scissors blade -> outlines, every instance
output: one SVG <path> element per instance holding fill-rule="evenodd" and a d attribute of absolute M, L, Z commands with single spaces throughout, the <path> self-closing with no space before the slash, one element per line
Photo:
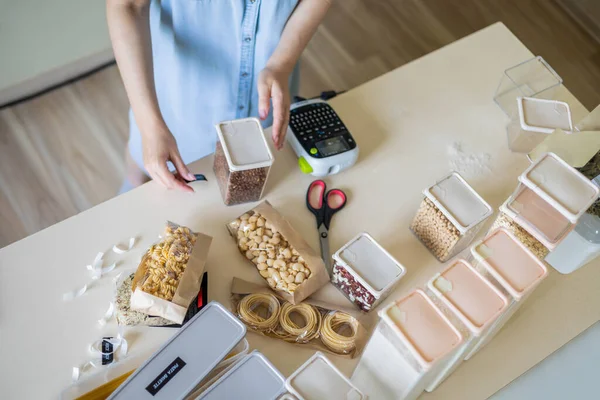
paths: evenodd
<path fill-rule="evenodd" d="M 328 230 L 323 224 L 319 226 L 319 237 L 320 241 L 321 255 L 325 264 L 326 270 L 331 278 L 332 273 L 331 260 L 330 261 L 331 256 L 329 250 Z"/>

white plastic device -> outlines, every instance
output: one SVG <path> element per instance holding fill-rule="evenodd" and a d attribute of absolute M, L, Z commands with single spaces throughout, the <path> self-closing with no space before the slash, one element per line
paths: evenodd
<path fill-rule="evenodd" d="M 328 103 L 320 99 L 313 99 L 296 103 L 291 106 L 290 119 L 287 135 L 288 140 L 299 160 L 299 166 L 302 172 L 318 177 L 336 174 L 354 165 L 358 157 L 359 149 L 353 138 L 337 114 Z"/>

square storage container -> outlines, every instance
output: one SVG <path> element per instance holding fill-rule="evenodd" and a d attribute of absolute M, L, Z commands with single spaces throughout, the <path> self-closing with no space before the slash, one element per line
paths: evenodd
<path fill-rule="evenodd" d="M 321 352 L 317 352 L 304 364 L 291 375 L 286 381 L 286 387 L 289 392 L 295 395 L 298 400 L 320 400 L 324 399 L 339 400 L 364 400 L 367 398 L 347 379 Z"/>
<path fill-rule="evenodd" d="M 474 259 L 473 266 L 479 272 L 498 289 L 502 291 L 509 300 L 508 306 L 501 315 L 477 341 L 465 356 L 465 361 L 470 358 L 494 337 L 535 289 L 548 275 L 548 270 L 545 263 L 532 252 L 516 237 L 506 229 L 500 228 L 493 231 L 484 239 L 475 243 L 470 249 Z"/>
<path fill-rule="evenodd" d="M 546 257 L 545 261 L 561 274 L 569 274 L 580 268 L 593 260 L 600 255 L 600 219 L 598 216 L 586 213 L 580 219 L 574 230 L 559 244 L 555 250 Z"/>
<path fill-rule="evenodd" d="M 466 354 L 477 344 L 479 339 L 485 335 L 492 325 L 506 310 L 509 304 L 509 299 L 498 289 L 473 268 L 467 261 L 459 259 L 454 262 L 442 272 L 437 274 L 428 282 L 427 287 L 444 306 L 442 310 L 447 309 L 460 320 L 462 325 L 469 329 L 465 341 L 456 352 L 437 367 L 426 389 L 430 392 L 436 389 L 462 362 Z"/>
<path fill-rule="evenodd" d="M 559 87 L 562 83 L 562 79 L 542 57 L 537 56 L 505 70 L 498 87 L 494 96 L 494 100 L 499 107 L 511 118 L 517 113 L 517 104 L 516 99 L 519 97 L 531 97 L 549 99 L 553 99 L 555 94 L 555 89 Z"/>
<path fill-rule="evenodd" d="M 247 118 L 237 120 L 222 122 L 216 125 L 218 140 L 214 157 L 214 170 L 223 200 L 226 205 L 233 205 L 250 202 L 255 202 L 261 199 L 274 159 L 263 132 L 259 120 L 255 118 Z"/>
<path fill-rule="evenodd" d="M 360 233 L 332 256 L 333 262 L 331 282 L 352 302 L 363 311 L 367 312 L 376 307 L 393 289 L 406 272 L 405 268 L 367 233 Z"/>
<path fill-rule="evenodd" d="M 454 172 L 424 191 L 424 198 L 410 226 L 411 230 L 415 235 L 430 251 L 439 261 L 444 262 L 455 256 L 469 245 L 481 228 L 486 219 L 492 214 L 492 208 L 458 173 Z"/>
<path fill-rule="evenodd" d="M 560 129 L 568 133 L 573 132 L 573 127 L 570 109 L 569 105 L 564 102 L 553 100 L 548 100 L 525 97 L 520 97 L 517 99 L 518 109 L 518 113 L 508 125 L 507 130 L 508 146 L 511 151 L 521 153 L 528 153 L 531 151 L 557 129 Z"/>
<path fill-rule="evenodd" d="M 283 376 L 271 363 L 266 357 L 259 352 L 255 350 L 236 364 L 202 394 L 197 399 L 215 400 L 232 399 L 248 399 L 277 400 L 285 391 L 285 380 Z"/>
<path fill-rule="evenodd" d="M 409 295 L 385 308 L 379 314 L 381 318 L 358 363 L 351 380 L 368 398 L 386 400 L 410 400 L 415 399 L 422 394 L 431 378 L 431 371 L 460 347 L 465 340 L 459 331 L 423 291 L 414 289 Z"/>

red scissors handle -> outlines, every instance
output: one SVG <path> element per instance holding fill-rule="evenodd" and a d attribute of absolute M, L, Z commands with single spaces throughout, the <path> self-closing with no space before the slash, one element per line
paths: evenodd
<path fill-rule="evenodd" d="M 306 201 L 308 209 L 316 216 L 317 222 L 317 228 L 324 224 L 327 230 L 329 228 L 332 216 L 345 206 L 347 199 L 346 195 L 341 189 L 333 189 L 326 193 L 326 185 L 324 181 L 320 180 L 317 180 L 311 183 L 307 192 L 307 197 Z"/>

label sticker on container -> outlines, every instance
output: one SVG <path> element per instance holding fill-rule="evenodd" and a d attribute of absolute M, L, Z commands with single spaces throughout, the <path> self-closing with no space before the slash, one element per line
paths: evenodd
<path fill-rule="evenodd" d="M 166 367 L 146 388 L 147 391 L 154 396 L 176 375 L 187 365 L 180 357 L 178 357 Z"/>

